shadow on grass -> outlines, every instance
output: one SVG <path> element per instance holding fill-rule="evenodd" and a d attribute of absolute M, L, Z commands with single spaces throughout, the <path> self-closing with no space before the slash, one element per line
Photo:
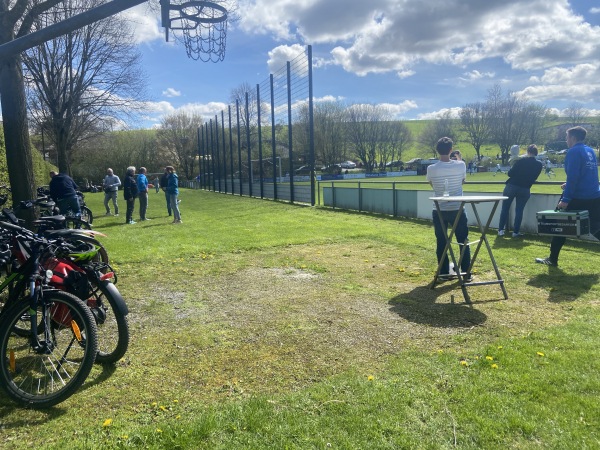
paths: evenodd
<path fill-rule="evenodd" d="M 84 383 L 80 388 L 79 391 L 82 391 L 90 388 L 102 383 L 111 377 L 115 372 L 117 367 L 113 364 L 106 364 L 102 365 L 98 365 L 95 367 L 100 367 L 102 370 L 98 374 L 94 369 L 88 377 Z M 73 394 L 77 396 L 77 393 Z"/>
<path fill-rule="evenodd" d="M 575 301 L 584 294 L 590 291 L 593 286 L 597 284 L 600 277 L 598 274 L 570 274 L 565 272 L 559 268 L 553 267 L 548 267 L 548 273 L 539 274 L 529 280 L 527 284 L 536 287 L 544 289 L 549 292 L 548 301 L 553 303 L 570 302 Z"/>
<path fill-rule="evenodd" d="M 400 294 L 389 301 L 391 311 L 401 316 L 410 322 L 438 327 L 455 328 L 469 328 L 475 325 L 482 325 L 487 319 L 486 315 L 463 302 L 462 294 L 459 290 L 456 295 L 458 303 L 437 303 L 438 297 L 454 290 L 452 285 L 431 289 L 427 286 L 417 287 L 409 292 Z"/>

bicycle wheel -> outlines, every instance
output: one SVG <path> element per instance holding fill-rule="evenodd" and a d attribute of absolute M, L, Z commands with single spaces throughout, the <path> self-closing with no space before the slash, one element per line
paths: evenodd
<path fill-rule="evenodd" d="M 91 210 L 87 207 L 82 205 L 81 210 L 81 219 L 87 222 L 91 225 L 93 222 L 93 214 Z"/>
<path fill-rule="evenodd" d="M 72 295 L 62 291 L 45 291 L 37 310 L 43 330 L 38 337 L 40 344 L 39 348 L 33 348 L 30 342 L 30 335 L 22 336 L 14 332 L 14 327 L 29 311 L 29 304 L 25 302 L 15 305 L 0 318 L 0 385 L 11 399 L 24 406 L 43 408 L 54 406 L 71 396 L 83 383 L 91 371 L 97 352 L 97 337 L 96 326 L 93 315 L 83 302 Z"/>
<path fill-rule="evenodd" d="M 116 362 L 124 356 L 127 351 L 130 337 L 128 323 L 126 316 L 128 312 L 124 301 L 120 293 L 114 284 L 108 281 L 104 281 L 93 287 L 93 295 L 88 299 L 87 304 L 91 310 L 96 320 L 98 336 L 98 352 L 96 358 L 97 363 L 107 364 Z"/>

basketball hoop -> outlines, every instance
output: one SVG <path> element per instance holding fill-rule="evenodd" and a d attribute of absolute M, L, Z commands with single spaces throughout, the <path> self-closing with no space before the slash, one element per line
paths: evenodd
<path fill-rule="evenodd" d="M 180 33 L 173 33 L 176 39 L 183 40 L 188 57 L 195 60 L 218 62 L 223 60 L 225 55 L 228 12 L 226 8 L 220 4 L 213 1 L 193 0 L 174 3 L 169 0 L 161 0 L 162 16 L 162 25 L 165 29 L 165 39 L 169 41 L 169 29 Z"/>

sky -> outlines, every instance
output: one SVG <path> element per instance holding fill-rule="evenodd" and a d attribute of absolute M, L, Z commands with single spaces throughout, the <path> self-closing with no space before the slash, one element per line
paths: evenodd
<path fill-rule="evenodd" d="M 212 117 L 227 106 L 232 90 L 244 83 L 254 86 L 262 82 L 309 46 L 313 47 L 313 83 L 315 100 L 338 100 L 348 104 L 386 104 L 398 119 L 431 119 L 449 110 L 455 114 L 466 104 L 485 100 L 489 89 L 498 84 L 503 90 L 544 105 L 558 113 L 575 103 L 600 116 L 600 1 L 585 0 L 237 0 L 237 20 L 228 22 L 225 59 L 218 63 L 195 61 L 187 57 L 184 45 L 171 39 L 166 42 L 158 11 L 146 3 L 124 12 L 135 28 L 135 38 L 142 56 L 142 68 L 147 78 L 148 107 L 142 119 L 128 125 L 134 128 L 156 127 L 164 115 L 184 110 Z"/>

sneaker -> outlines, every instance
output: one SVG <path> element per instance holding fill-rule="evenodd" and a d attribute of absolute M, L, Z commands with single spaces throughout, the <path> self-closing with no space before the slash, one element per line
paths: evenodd
<path fill-rule="evenodd" d="M 537 263 L 555 267 L 558 266 L 557 262 L 552 261 L 549 257 L 547 258 L 536 258 L 535 261 Z"/>
<path fill-rule="evenodd" d="M 105 216 L 106 215 L 107 216 L 111 216 L 112 215 L 111 212 L 106 212 Z"/>
<path fill-rule="evenodd" d="M 180 220 L 176 220 L 178 219 L 174 220 L 172 223 L 174 224 L 181 223 L 183 222 Z"/>
<path fill-rule="evenodd" d="M 127 223 L 129 224 L 136 224 L 136 222 L 132 220 Z"/>
<path fill-rule="evenodd" d="M 180 204 L 181 202 L 182 201 L 178 199 L 177 202 L 177 204 Z"/>
<path fill-rule="evenodd" d="M 514 233 L 513 231 L 512 236 L 514 238 L 519 238 L 524 237 L 524 234 L 522 233 Z"/>
<path fill-rule="evenodd" d="M 117 213 L 113 216 L 118 217 L 119 217 L 119 214 Z"/>
<path fill-rule="evenodd" d="M 463 275 L 463 282 L 468 283 L 472 282 L 473 280 L 473 275 L 469 273 L 467 273 Z"/>
<path fill-rule="evenodd" d="M 505 234 L 505 230 L 498 230 L 498 236 L 504 236 Z"/>
<path fill-rule="evenodd" d="M 444 282 L 452 280 L 456 276 L 449 274 L 441 274 L 439 275 L 438 276 L 437 281 L 441 283 L 442 282 Z"/>

